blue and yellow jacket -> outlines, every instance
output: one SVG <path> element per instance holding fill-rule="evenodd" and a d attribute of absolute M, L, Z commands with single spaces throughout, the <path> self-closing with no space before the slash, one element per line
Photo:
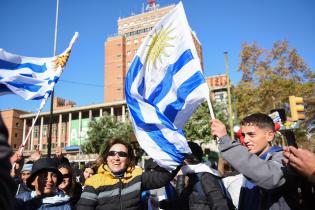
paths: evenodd
<path fill-rule="evenodd" d="M 173 179 L 177 172 L 177 169 L 172 173 L 165 170 L 159 171 L 149 171 L 143 172 L 141 168 L 135 167 L 129 167 L 121 178 L 115 177 L 110 171 L 107 165 L 101 165 L 98 170 L 97 174 L 86 180 L 85 187 L 77 206 L 78 210 L 106 209 L 107 210 L 137 210 L 141 208 L 140 196 L 142 191 L 146 190 L 159 188 L 165 185 Z"/>

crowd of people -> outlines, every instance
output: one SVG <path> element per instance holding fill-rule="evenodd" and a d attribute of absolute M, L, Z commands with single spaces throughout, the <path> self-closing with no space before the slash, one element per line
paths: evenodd
<path fill-rule="evenodd" d="M 241 123 L 242 134 L 244 138 L 243 144 L 237 140 L 229 138 L 225 125 L 220 121 L 214 118 L 210 123 L 212 134 L 218 137 L 219 152 L 220 156 L 217 168 L 213 168 L 213 164 L 204 160 L 204 155 L 200 145 L 194 142 L 187 142 L 193 154 L 187 154 L 182 164 L 172 171 L 168 171 L 156 164 L 153 159 L 147 160 L 144 168 L 137 165 L 132 145 L 128 142 L 120 139 L 107 140 L 105 149 L 97 162 L 87 162 L 82 170 L 73 165 L 62 153 L 62 148 L 56 148 L 54 158 L 44 157 L 38 150 L 29 157 L 25 158 L 17 152 L 13 154 L 11 149 L 7 142 L 8 134 L 0 115 L 0 209 L 20 209 L 33 210 L 38 209 L 61 210 L 73 209 L 84 210 L 104 209 L 111 210 L 155 210 L 159 209 L 178 210 L 225 210 L 238 209 L 242 210 L 293 209 L 315 209 L 315 154 L 305 149 L 297 148 L 291 146 L 282 148 L 272 144 L 275 137 L 275 125 L 271 118 L 266 114 L 255 113 L 243 119 Z"/>

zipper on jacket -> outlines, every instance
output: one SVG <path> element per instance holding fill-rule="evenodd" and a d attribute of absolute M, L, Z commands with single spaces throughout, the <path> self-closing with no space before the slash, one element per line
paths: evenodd
<path fill-rule="evenodd" d="M 122 202 L 121 197 L 122 197 L 121 194 L 123 186 L 123 184 L 121 180 L 121 178 L 119 178 L 119 184 L 120 182 L 119 187 L 119 196 L 120 210 L 123 210 Z"/>

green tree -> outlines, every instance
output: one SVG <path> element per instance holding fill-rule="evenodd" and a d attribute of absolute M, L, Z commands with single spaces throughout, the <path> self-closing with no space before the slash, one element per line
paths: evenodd
<path fill-rule="evenodd" d="M 120 138 L 126 140 L 130 140 L 131 135 L 132 131 L 131 123 L 129 121 L 124 123 L 117 120 L 117 118 L 111 116 L 107 113 L 103 113 L 105 114 L 100 118 L 96 120 L 92 120 L 89 125 L 89 129 L 87 133 L 88 134 L 88 138 L 84 144 L 82 146 L 82 151 L 85 153 L 96 153 L 101 154 L 105 148 L 104 148 L 106 141 L 112 138 Z"/>
<path fill-rule="evenodd" d="M 241 119 L 252 113 L 256 112 L 269 113 L 271 109 L 278 108 L 285 108 L 288 112 L 288 98 L 290 95 L 301 96 L 304 98 L 314 97 L 314 90 L 315 86 L 314 79 L 314 74 L 306 64 L 295 48 L 290 48 L 287 40 L 275 42 L 271 50 L 261 48 L 255 43 L 251 44 L 245 43 L 242 46 L 242 50 L 240 55 L 241 61 L 238 70 L 243 73 L 241 81 L 235 87 L 233 91 L 237 99 L 237 107 L 238 115 Z M 302 125 L 302 130 L 306 131 L 306 124 Z M 306 136 L 305 132 L 299 136 L 301 137 Z M 313 105 L 309 105 L 308 108 L 311 110 Z M 288 117 L 290 113 L 287 112 Z"/>
<path fill-rule="evenodd" d="M 251 44 L 244 43 L 242 47 L 240 67 L 237 69 L 243 73 L 241 82 L 233 90 L 237 98 L 237 107 L 238 113 L 241 118 L 251 113 L 259 111 L 267 113 L 274 108 L 284 107 L 288 102 L 288 96 L 293 95 L 307 97 L 311 97 L 314 92 L 314 74 L 305 63 L 302 57 L 298 54 L 296 49 L 288 47 L 288 41 L 279 41 L 274 43 L 273 48 L 269 50 L 261 48 L 255 43 Z"/>
<path fill-rule="evenodd" d="M 207 102 L 203 102 L 197 109 L 191 117 L 190 117 L 185 126 L 184 131 L 187 139 L 192 141 L 197 140 L 203 140 L 204 142 L 208 142 L 212 140 L 214 140 L 214 138 L 211 134 L 210 123 L 211 118 Z M 216 117 L 217 118 L 224 122 L 227 128 L 228 128 L 228 121 L 227 116 L 226 105 L 223 103 L 213 103 L 213 107 Z"/>

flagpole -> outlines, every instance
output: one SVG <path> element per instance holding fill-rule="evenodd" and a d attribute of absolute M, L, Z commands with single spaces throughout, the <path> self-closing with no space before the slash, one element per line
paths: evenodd
<path fill-rule="evenodd" d="M 27 136 L 23 139 L 21 146 L 19 147 L 18 154 L 19 152 L 21 156 L 24 150 L 25 146 L 25 145 L 33 129 L 38 118 L 40 113 L 42 110 L 48 99 L 48 97 L 44 97 L 43 101 L 41 103 L 40 108 L 39 108 L 35 118 L 32 123 L 32 125 L 29 131 L 28 132 Z M 15 161 L 13 165 L 12 164 L 12 169 L 14 170 L 16 163 Z M 46 94 L 48 94 L 47 92 Z"/>
<path fill-rule="evenodd" d="M 47 149 L 47 157 L 51 158 L 51 147 L 52 129 L 53 115 L 53 111 L 54 93 L 54 87 L 51 94 L 50 117 L 49 118 L 49 130 L 48 134 Z M 56 56 L 57 46 L 57 41 L 58 25 L 59 7 L 59 0 L 56 0 L 56 11 L 55 26 L 54 43 L 54 56 Z"/>
<path fill-rule="evenodd" d="M 231 97 L 230 84 L 229 77 L 229 73 L 228 56 L 228 52 L 224 52 L 225 57 L 226 71 L 227 83 L 228 99 L 228 105 L 229 121 L 230 133 L 231 139 L 234 139 L 233 122 L 233 117 L 232 108 Z"/>

